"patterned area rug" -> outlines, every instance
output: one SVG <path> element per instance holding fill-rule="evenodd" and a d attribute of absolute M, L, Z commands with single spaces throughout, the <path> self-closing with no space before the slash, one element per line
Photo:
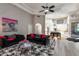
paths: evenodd
<path fill-rule="evenodd" d="M 54 48 L 50 48 L 43 45 L 40 45 L 33 43 L 31 47 L 24 48 L 22 47 L 22 43 L 18 43 L 20 44 L 16 44 L 12 46 L 8 47 L 5 48 L 0 50 L 0 56 L 53 56 L 54 52 Z"/>

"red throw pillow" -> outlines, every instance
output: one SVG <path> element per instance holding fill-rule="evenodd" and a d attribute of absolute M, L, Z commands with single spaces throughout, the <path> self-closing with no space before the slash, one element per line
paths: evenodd
<path fill-rule="evenodd" d="M 33 35 L 32 33 L 31 36 L 34 40 L 35 36 L 34 33 Z"/>
<path fill-rule="evenodd" d="M 0 36 L 0 38 L 6 38 L 4 36 Z"/>
<path fill-rule="evenodd" d="M 41 34 L 41 37 L 42 39 L 46 37 L 44 34 Z"/>
<path fill-rule="evenodd" d="M 9 38 L 6 40 L 11 41 L 16 40 L 13 38 Z"/>

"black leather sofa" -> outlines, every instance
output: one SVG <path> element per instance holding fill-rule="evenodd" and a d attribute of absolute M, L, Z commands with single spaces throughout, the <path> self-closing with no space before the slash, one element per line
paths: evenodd
<path fill-rule="evenodd" d="M 49 39 L 48 38 L 49 36 L 48 35 L 40 34 L 28 34 L 27 36 L 27 40 L 34 43 L 46 45 L 48 43 Z"/>
<path fill-rule="evenodd" d="M 2 48 L 10 46 L 16 44 L 25 39 L 24 35 L 18 34 L 14 34 L 12 35 L 4 35 L 1 39 L 0 37 L 0 42 L 3 44 L 0 45 Z"/>

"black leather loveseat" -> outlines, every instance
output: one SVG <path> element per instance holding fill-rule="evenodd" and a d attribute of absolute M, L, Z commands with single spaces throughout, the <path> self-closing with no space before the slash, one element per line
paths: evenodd
<path fill-rule="evenodd" d="M 48 38 L 49 36 L 48 35 L 40 34 L 28 34 L 27 36 L 27 40 L 29 40 L 29 41 L 34 43 L 46 45 L 49 40 Z"/>

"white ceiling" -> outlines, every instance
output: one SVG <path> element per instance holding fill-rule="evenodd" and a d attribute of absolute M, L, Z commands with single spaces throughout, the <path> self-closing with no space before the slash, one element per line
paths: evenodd
<path fill-rule="evenodd" d="M 33 9 L 33 11 L 38 11 L 42 10 L 42 7 L 40 6 L 45 6 L 47 4 L 43 3 L 34 3 L 36 4 L 32 3 L 28 3 L 25 5 L 27 5 Z M 54 10 L 55 8 L 56 10 L 63 6 L 65 4 L 61 3 L 63 4 L 55 3 L 51 3 L 49 4 L 48 5 L 48 6 L 55 5 L 55 6 Z"/>
<path fill-rule="evenodd" d="M 75 3 L 48 3 L 49 6 L 54 5 L 55 5 L 54 11 L 56 11 L 53 13 L 65 13 L 63 14 L 73 13 L 79 10 L 79 6 L 78 8 L 79 4 Z M 16 3 L 12 5 L 15 5 L 24 10 L 32 14 L 42 14 L 44 13 L 39 13 L 40 10 L 42 10 L 42 6 L 41 8 L 42 5 L 46 5 L 46 3 Z"/>

